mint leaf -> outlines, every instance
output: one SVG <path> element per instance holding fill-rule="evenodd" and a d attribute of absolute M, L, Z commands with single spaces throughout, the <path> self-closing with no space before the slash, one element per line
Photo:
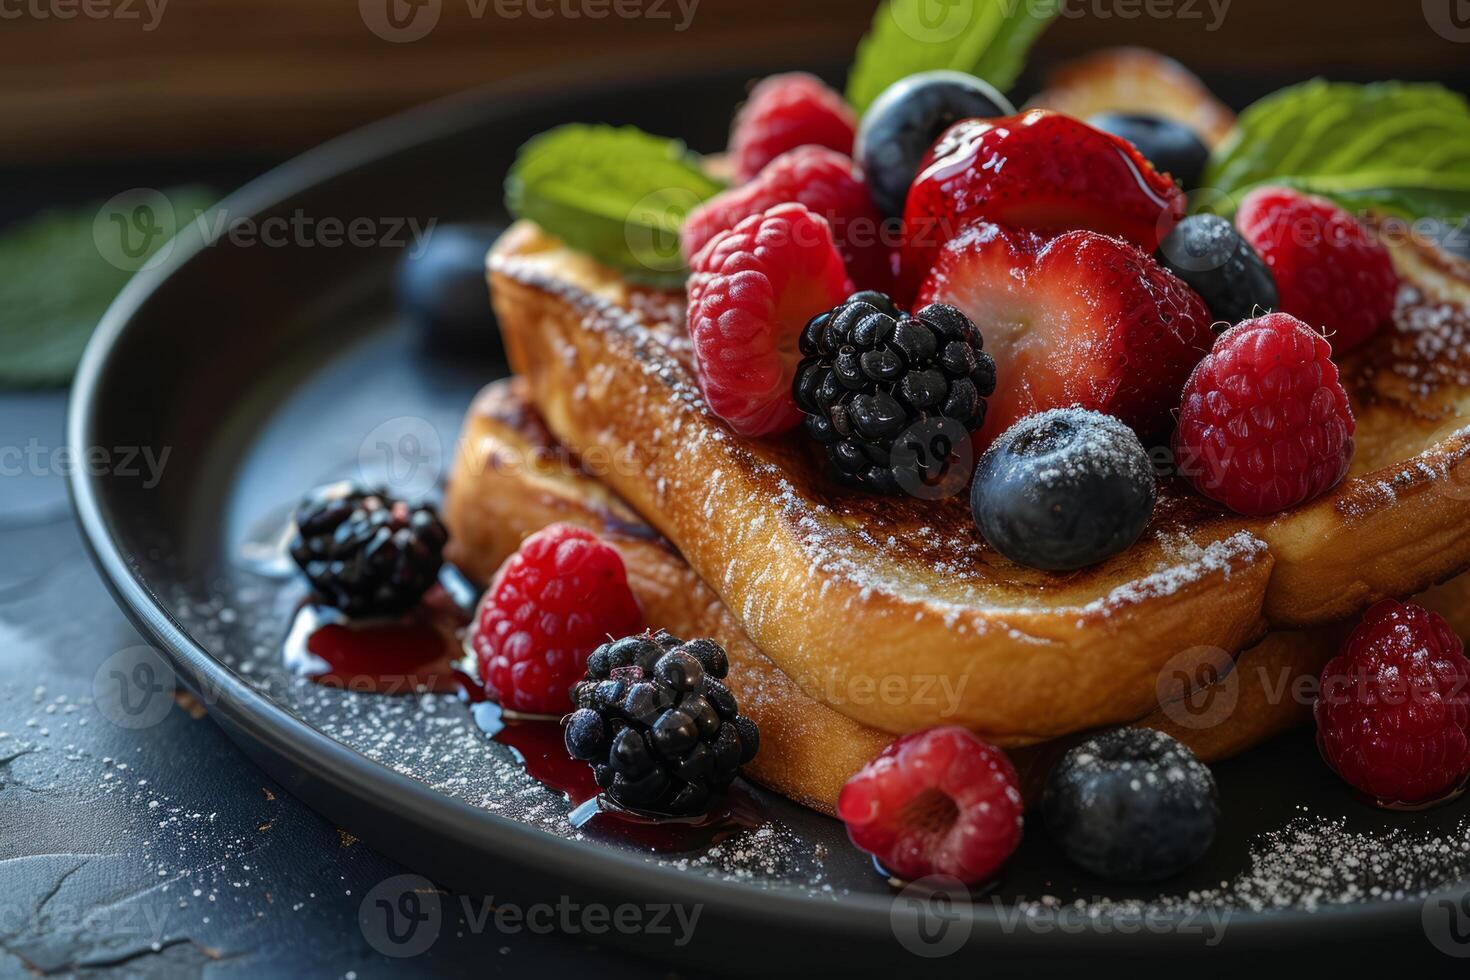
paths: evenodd
<path fill-rule="evenodd" d="M 647 134 L 635 128 L 572 124 L 543 133 L 523 145 L 505 183 L 507 208 L 516 216 L 533 220 L 566 244 L 615 268 L 632 281 L 673 288 L 682 284 L 687 273 L 679 249 L 679 228 L 690 210 L 722 189 L 723 185 L 700 168 L 698 159 L 680 142 Z"/>
<path fill-rule="evenodd" d="M 148 238 L 138 238 L 139 250 L 133 254 L 136 264 L 120 261 L 97 235 L 99 218 L 106 219 L 105 206 L 99 205 L 44 213 L 0 232 L 0 317 L 0 341 L 5 353 L 0 359 L 0 388 L 59 386 L 68 383 L 95 325 L 127 280 L 167 239 L 175 226 Z M 215 197 L 203 189 L 187 187 L 156 196 L 156 200 L 172 204 L 179 228 L 212 203 Z"/>
<path fill-rule="evenodd" d="M 1220 195 L 1210 206 L 1221 214 L 1232 214 L 1248 191 L 1266 184 L 1287 186 L 1330 198 L 1350 209 L 1374 208 L 1413 217 L 1436 217 L 1454 220 L 1470 212 L 1470 107 L 1463 98 L 1438 85 L 1389 82 L 1365 85 L 1332 83 L 1319 79 L 1276 92 L 1242 112 L 1233 135 L 1215 151 L 1202 184 Z"/>
<path fill-rule="evenodd" d="M 1003 92 L 1010 88 L 1022 70 L 1030 47 L 1061 11 L 1059 3 L 1037 3 L 1030 0 L 887 0 L 878 10 L 867 36 L 860 42 L 845 92 L 849 101 L 860 114 L 892 83 L 917 72 L 939 69 L 953 69 L 976 75 Z"/>

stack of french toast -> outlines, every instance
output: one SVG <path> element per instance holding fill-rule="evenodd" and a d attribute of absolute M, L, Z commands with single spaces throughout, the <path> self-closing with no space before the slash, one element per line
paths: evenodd
<path fill-rule="evenodd" d="M 507 230 L 488 257 L 489 284 L 514 377 L 485 387 L 468 411 L 445 506 L 454 563 L 486 581 L 527 535 L 556 522 L 581 525 L 618 549 L 646 621 L 679 636 L 711 637 L 729 653 L 729 686 L 760 730 L 762 747 L 745 772 L 788 798 L 830 814 L 846 781 L 901 734 L 957 724 L 1008 750 L 1021 772 L 1091 729 L 1136 725 L 1168 731 L 1206 762 L 1234 755 L 1311 718 L 1310 701 L 1294 694 L 1336 653 L 1353 617 L 1381 598 L 1415 596 L 1465 634 L 1470 616 L 1470 514 L 1470 264 L 1413 237 L 1387 238 L 1402 287 L 1393 325 L 1337 360 L 1357 428 L 1348 478 L 1315 500 L 1273 515 L 1242 517 L 1166 480 L 1142 535 L 1128 549 L 1095 565 L 1067 572 L 1039 571 L 1003 557 L 978 531 L 964 494 L 943 499 L 872 495 L 837 480 L 797 433 L 759 438 L 742 436 L 709 410 L 697 376 L 683 293 L 639 285 L 525 220 Z M 1227 138 L 1234 117 L 1189 73 L 1167 59 L 1133 51 L 1105 53 L 1066 68 L 1032 104 L 1084 117 L 1103 111 L 1144 111 L 1179 119 L 1213 142 Z"/>

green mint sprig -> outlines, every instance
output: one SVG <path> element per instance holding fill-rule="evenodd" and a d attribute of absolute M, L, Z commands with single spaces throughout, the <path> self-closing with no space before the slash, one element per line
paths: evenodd
<path fill-rule="evenodd" d="M 1222 214 L 1232 214 L 1246 193 L 1262 185 L 1284 185 L 1332 199 L 1350 209 L 1374 208 L 1415 218 L 1434 217 L 1456 220 L 1470 212 L 1470 108 L 1464 98 L 1436 84 L 1389 82 L 1361 85 L 1317 80 L 1281 90 L 1259 101 L 1240 115 L 1235 131 L 1214 153 L 1202 183 L 1215 196 L 1208 206 Z"/>
<path fill-rule="evenodd" d="M 722 190 L 724 185 L 702 169 L 697 158 L 679 141 L 650 135 L 632 127 L 570 124 L 546 132 L 524 144 L 505 181 L 506 204 L 513 215 L 532 220 L 568 245 L 614 268 L 632 281 L 668 288 L 680 287 L 687 274 L 680 250 L 679 228 L 692 208 Z"/>
<path fill-rule="evenodd" d="M 888 0 L 879 7 L 869 31 L 859 45 L 846 90 L 848 100 L 860 114 L 891 84 L 917 72 L 939 69 L 953 69 L 979 76 L 1001 91 L 1009 89 L 1023 69 L 1029 49 L 1062 10 L 1059 3 L 1038 3 L 1025 0 L 970 0 L 954 3 L 936 3 L 932 0 Z"/>

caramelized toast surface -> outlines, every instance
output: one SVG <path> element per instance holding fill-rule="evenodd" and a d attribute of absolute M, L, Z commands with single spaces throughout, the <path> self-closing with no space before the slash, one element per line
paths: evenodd
<path fill-rule="evenodd" d="M 1384 595 L 1411 595 L 1470 564 L 1470 473 L 1464 466 L 1470 405 L 1470 364 L 1461 330 L 1470 304 L 1470 269 L 1425 246 L 1396 245 L 1395 260 L 1407 281 L 1397 323 L 1342 365 L 1359 420 L 1359 449 L 1351 477 L 1334 492 L 1304 508 L 1269 520 L 1243 520 L 1176 486 L 1165 486 L 1153 520 L 1134 548 L 1094 568 L 1059 576 L 1025 569 L 998 556 L 977 534 L 963 495 L 937 500 L 876 498 L 832 482 L 817 451 L 797 434 L 756 441 L 737 437 L 706 410 L 693 377 L 681 295 L 639 289 L 524 222 L 509 230 L 488 258 L 495 302 L 511 361 L 554 437 L 579 455 L 600 454 L 616 462 L 598 477 L 671 542 L 770 659 L 811 697 L 869 727 L 897 733 L 945 722 L 962 724 L 1003 744 L 1017 745 L 1143 716 L 1155 705 L 1158 670 L 1195 650 L 1240 650 L 1272 624 L 1289 628 L 1333 622 Z M 944 715 L 910 694 L 922 685 L 958 691 L 954 710 Z M 885 685 L 889 696 L 854 696 Z"/>
<path fill-rule="evenodd" d="M 858 723 L 808 695 L 753 643 L 738 622 L 670 544 L 592 474 L 600 464 L 586 462 L 557 445 L 529 402 L 525 383 L 517 379 L 488 385 L 469 408 L 446 500 L 445 517 L 453 531 L 449 558 L 474 578 L 486 582 L 526 536 L 554 522 L 569 522 L 588 528 L 618 549 L 628 571 L 629 581 L 649 622 L 682 636 L 710 636 L 727 649 L 733 667 L 728 682 L 746 712 L 762 729 L 762 750 L 745 769 L 752 778 L 801 803 L 831 814 L 844 781 L 889 743 L 892 735 Z M 1191 698 L 1191 709 L 1157 706 L 1137 724 L 1169 731 L 1208 761 L 1233 755 L 1306 720 L 1310 712 L 1304 702 L 1281 696 L 1304 677 L 1314 677 L 1337 646 L 1340 629 L 1275 632 L 1242 655 L 1234 676 Z M 1013 756 L 1022 773 L 1040 773 L 1066 742 L 1055 742 L 1017 751 Z M 953 693 L 934 689 L 929 695 L 939 701 Z"/>

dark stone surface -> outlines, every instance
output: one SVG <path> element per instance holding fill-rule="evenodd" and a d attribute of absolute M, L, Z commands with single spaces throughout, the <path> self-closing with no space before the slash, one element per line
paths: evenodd
<path fill-rule="evenodd" d="M 482 899 L 424 892 L 402 909 L 439 907 L 436 939 L 417 956 L 389 958 L 374 947 L 405 952 L 385 939 L 378 898 L 402 901 L 406 872 L 316 816 L 260 773 L 208 719 L 196 701 L 181 693 L 159 723 L 135 730 L 111 723 L 94 701 L 94 683 L 107 684 L 106 658 L 142 641 L 114 605 L 88 560 L 66 500 L 62 393 L 0 394 L 0 976 L 68 974 L 169 977 L 528 975 L 557 975 L 581 966 L 607 977 L 665 975 L 666 968 L 556 934 L 501 931 Z"/>

